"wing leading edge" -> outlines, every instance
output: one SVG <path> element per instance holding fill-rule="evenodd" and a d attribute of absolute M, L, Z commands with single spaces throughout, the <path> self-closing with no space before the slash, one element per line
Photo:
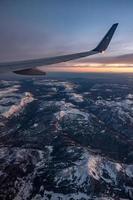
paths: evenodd
<path fill-rule="evenodd" d="M 38 71 L 37 70 L 32 68 L 48 65 L 55 64 L 68 61 L 77 59 L 85 57 L 99 53 L 101 53 L 106 50 L 111 40 L 116 29 L 118 25 L 118 23 L 116 23 L 112 25 L 112 26 L 101 41 L 93 50 L 84 52 L 77 53 L 66 55 L 59 56 L 46 58 L 36 59 L 21 61 L 14 62 L 0 63 L 0 73 L 12 71 L 18 74 L 31 75 L 33 75 L 38 74 L 36 75 L 46 74 L 44 73 L 38 72 L 40 73 L 34 73 Z"/>

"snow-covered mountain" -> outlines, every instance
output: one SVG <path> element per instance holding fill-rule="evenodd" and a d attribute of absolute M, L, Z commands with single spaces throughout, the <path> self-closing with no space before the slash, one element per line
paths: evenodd
<path fill-rule="evenodd" d="M 0 81 L 0 199 L 22 200 L 73 200 L 98 200 L 133 199 L 133 104 L 133 87 L 132 82 L 125 81 L 113 80 L 107 83 L 94 79 L 90 80 L 86 79 L 73 79 L 64 81 L 50 79 L 46 80 L 33 78 L 29 81 L 24 80 L 18 81 Z"/>

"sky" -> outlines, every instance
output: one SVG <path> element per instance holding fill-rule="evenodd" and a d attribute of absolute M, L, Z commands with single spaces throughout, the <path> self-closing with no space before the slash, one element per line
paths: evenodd
<path fill-rule="evenodd" d="M 133 25 L 132 21 L 133 17 L 133 0 L 31 0 L 25 0 L 21 1 L 17 0 L 0 0 L 0 62 L 37 58 L 67 54 L 90 50 L 95 47 L 113 23 L 119 23 L 118 28 L 108 49 L 104 55 L 97 55 L 83 59 L 77 60 L 73 62 L 64 63 L 57 65 L 45 67 L 46 71 L 71 71 L 76 72 L 76 70 L 80 72 L 107 72 L 105 71 L 114 72 L 133 72 Z"/>

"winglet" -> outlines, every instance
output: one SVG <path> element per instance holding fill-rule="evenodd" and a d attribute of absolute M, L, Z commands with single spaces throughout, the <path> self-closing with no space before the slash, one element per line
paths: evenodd
<path fill-rule="evenodd" d="M 104 52 L 107 48 L 111 40 L 118 25 L 118 23 L 113 24 L 112 26 L 101 41 L 97 46 L 94 50 L 93 48 L 93 51 L 100 52 L 100 53 Z"/>

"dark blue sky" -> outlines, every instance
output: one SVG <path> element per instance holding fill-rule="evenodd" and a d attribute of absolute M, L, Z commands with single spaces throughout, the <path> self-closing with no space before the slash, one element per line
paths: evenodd
<path fill-rule="evenodd" d="M 115 22 L 119 22 L 119 26 L 107 53 L 107 56 L 133 53 L 133 0 L 30 0 L 25 0 L 21 1 L 17 0 L 1 0 L 0 3 L 0 60 L 3 61 L 30 58 L 35 58 L 56 55 L 74 52 L 78 52 L 84 50 L 89 50 L 95 46 L 103 36 L 109 27 Z"/>

